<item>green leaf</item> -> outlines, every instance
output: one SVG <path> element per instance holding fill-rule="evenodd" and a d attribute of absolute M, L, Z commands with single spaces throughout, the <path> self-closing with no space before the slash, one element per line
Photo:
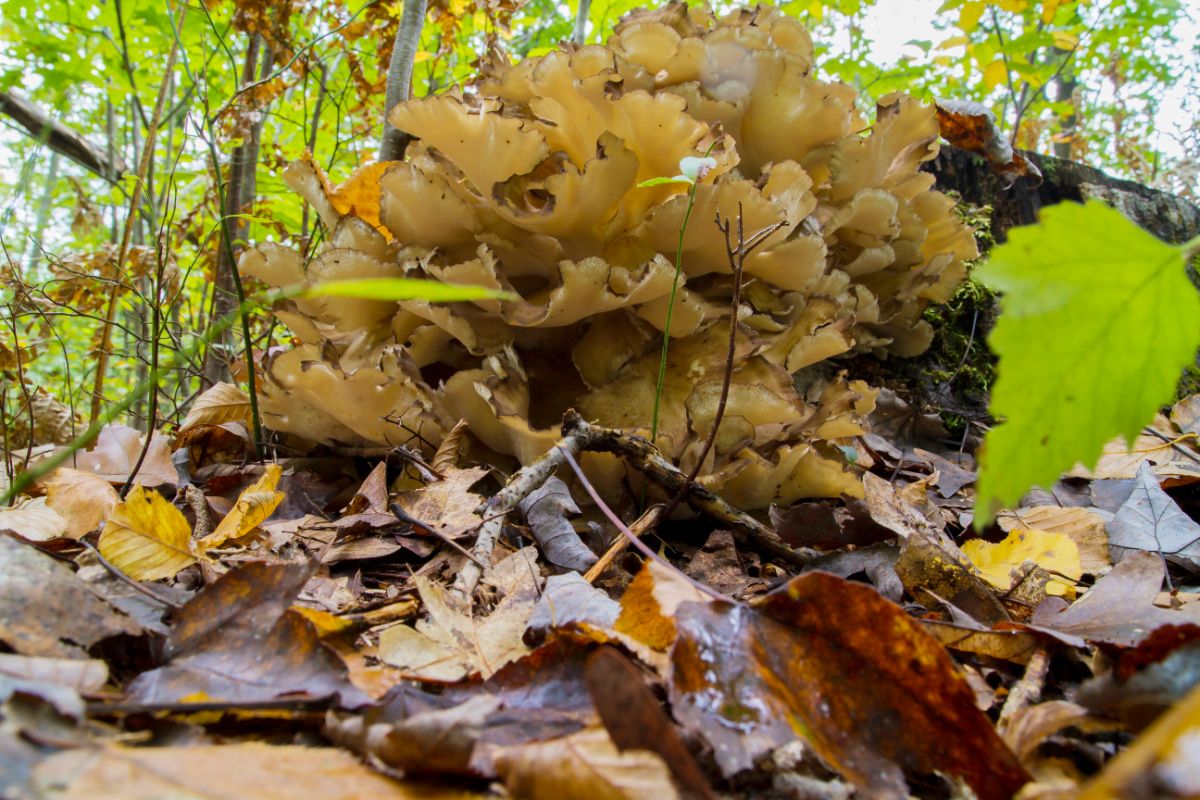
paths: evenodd
<path fill-rule="evenodd" d="M 992 392 L 991 413 L 1004 421 L 988 433 L 982 451 L 976 510 L 976 525 L 986 524 L 1000 507 L 1013 505 L 1031 485 L 1049 485 L 1077 462 L 1095 464 L 1104 443 L 1121 434 L 1130 442 L 1173 393 L 1182 369 L 1191 363 L 1200 342 L 1200 298 L 1186 276 L 1184 251 L 1159 240 L 1095 200 L 1084 206 L 1067 202 L 1044 211 L 1039 225 L 1011 230 L 1008 242 L 994 249 L 975 276 L 990 288 L 1003 292 L 1000 317 L 988 341 L 999 357 L 998 378 Z"/>
<path fill-rule="evenodd" d="M 646 188 L 666 184 L 678 183 L 691 185 L 694 181 L 682 175 L 678 175 L 673 177 L 655 177 L 638 183 L 636 188 Z"/>
<path fill-rule="evenodd" d="M 369 278 L 363 279 L 322 282 L 310 287 L 302 295 L 307 297 L 322 296 L 336 296 L 398 301 L 417 299 L 433 302 L 450 302 L 486 299 L 517 300 L 517 296 L 509 292 L 481 286 L 448 284 L 431 280 L 403 278 Z"/>

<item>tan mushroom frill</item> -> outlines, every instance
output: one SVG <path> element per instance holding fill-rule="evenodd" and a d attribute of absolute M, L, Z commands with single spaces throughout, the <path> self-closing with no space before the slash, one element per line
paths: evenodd
<path fill-rule="evenodd" d="M 946 300 L 977 253 L 972 235 L 919 166 L 937 153 L 938 128 L 933 108 L 897 93 L 880 99 L 873 125 L 857 113 L 853 88 L 812 78 L 813 46 L 805 26 L 771 8 L 735 12 L 723 18 L 675 4 L 625 17 L 606 46 L 569 47 L 513 65 L 494 55 L 467 88 L 404 103 L 391 114 L 393 124 L 416 137 L 404 161 L 369 165 L 335 190 L 309 159 L 289 166 L 286 181 L 315 207 L 331 235 L 307 268 L 295 251 L 265 243 L 245 253 L 239 268 L 273 286 L 360 277 L 407 276 L 504 288 L 521 300 L 447 304 L 330 298 L 287 301 L 275 311 L 297 338 L 294 348 L 272 358 L 263 393 L 264 420 L 272 428 L 327 442 L 399 444 L 419 436 L 433 444 L 461 417 L 484 446 L 528 464 L 555 441 L 562 412 L 574 406 L 589 420 L 649 434 L 661 343 L 689 186 L 678 183 L 639 187 L 647 179 L 677 174 L 682 157 L 712 156 L 717 164 L 700 179 L 685 238 L 657 445 L 685 469 L 693 467 L 713 422 L 725 366 L 733 273 L 714 216 L 742 216 L 747 235 L 781 221 L 788 223 L 748 256 L 729 404 L 701 479 L 735 505 L 753 509 L 806 497 L 863 494 L 859 479 L 838 444 L 860 433 L 875 392 L 859 381 L 811 380 L 800 394 L 791 374 L 835 356 L 877 349 L 908 357 L 924 350 L 932 335 L 920 314 L 929 303 Z M 589 467 L 610 490 L 621 477 L 597 457 Z"/>

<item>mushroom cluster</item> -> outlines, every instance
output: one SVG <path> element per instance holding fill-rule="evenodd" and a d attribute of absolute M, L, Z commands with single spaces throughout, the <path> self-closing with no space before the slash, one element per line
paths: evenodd
<path fill-rule="evenodd" d="M 314 206 L 331 234 L 310 265 L 289 249 L 264 243 L 243 255 L 241 271 L 276 286 L 354 277 L 405 276 L 506 289 L 520 299 L 448 304 L 331 298 L 289 300 L 275 311 L 296 337 L 294 348 L 272 358 L 264 387 L 264 419 L 271 428 L 327 441 L 399 444 L 417 435 L 432 443 L 461 418 L 484 446 L 528 464 L 554 443 L 563 410 L 573 407 L 603 425 L 649 434 L 663 334 L 674 288 L 669 353 L 656 445 L 684 469 L 693 468 L 711 431 L 725 370 L 731 313 L 739 320 L 728 402 L 700 480 L 736 505 L 753 509 L 806 497 L 862 494 L 861 483 L 837 444 L 858 434 L 875 398 L 871 388 L 838 377 L 804 381 L 802 393 L 792 374 L 835 356 L 871 350 L 912 356 L 928 346 L 932 333 L 920 314 L 929 303 L 947 300 L 976 253 L 973 237 L 919 166 L 937 153 L 938 127 L 933 108 L 898 93 L 881 98 L 871 126 L 858 113 L 854 88 L 813 78 L 813 45 L 805 26 L 770 7 L 738 11 L 718 19 L 702 8 L 675 4 L 626 16 L 605 46 L 567 47 L 515 64 L 493 53 L 468 86 L 399 105 L 390 122 L 415 137 L 404 161 L 371 164 L 334 189 L 309 159 L 290 165 L 284 177 Z M 742 221 L 746 235 L 785 222 L 745 259 L 741 307 L 732 310 L 733 270 L 716 216 Z M 691 215 L 686 183 L 638 184 L 677 173 L 682 158 L 708 156 L 716 162 L 696 183 Z M 590 467 L 611 488 L 619 478 L 598 457 Z"/>

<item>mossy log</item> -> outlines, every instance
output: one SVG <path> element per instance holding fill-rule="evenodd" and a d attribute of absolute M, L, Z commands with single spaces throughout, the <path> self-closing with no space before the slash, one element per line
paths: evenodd
<path fill-rule="evenodd" d="M 959 148 L 944 145 L 936 159 L 924 166 L 937 176 L 937 189 L 956 192 L 967 204 L 993 206 L 992 233 L 997 242 L 1004 242 L 1008 228 L 1035 222 L 1040 208 L 1064 201 L 1084 202 L 1091 199 L 1098 199 L 1110 204 L 1143 227 L 1168 242 L 1178 243 L 1200 235 L 1200 207 L 1186 200 L 1130 181 L 1114 178 L 1090 166 L 1053 157 L 1024 152 L 1024 156 L 1037 165 L 1043 175 L 1043 183 L 1034 187 L 1027 177 L 1018 178 L 1011 187 L 1005 188 L 1005 179 L 993 174 L 983 157 Z"/>

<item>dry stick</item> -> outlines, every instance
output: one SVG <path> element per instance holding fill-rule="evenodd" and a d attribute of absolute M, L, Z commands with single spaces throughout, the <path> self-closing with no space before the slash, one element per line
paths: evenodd
<path fill-rule="evenodd" d="M 568 435 L 554 447 L 534 462 L 520 470 L 511 477 L 504 488 L 485 503 L 479 511 L 480 516 L 487 518 L 480 528 L 472 553 L 475 559 L 464 564 L 450 590 L 469 605 L 475 589 L 483 572 L 482 564 L 490 564 L 492 551 L 502 529 L 505 516 L 517 507 L 520 501 L 543 484 L 563 463 L 565 454 L 576 455 L 587 442 L 587 433 L 583 432 L 578 435 Z"/>
<path fill-rule="evenodd" d="M 735 508 L 700 484 L 688 484 L 686 475 L 665 458 L 659 452 L 647 439 L 620 431 L 591 425 L 573 410 L 567 410 L 561 430 L 566 439 L 579 438 L 585 442 L 585 450 L 614 453 L 628 459 L 646 477 L 671 492 L 687 491 L 686 499 L 689 505 L 732 529 L 738 535 L 763 551 L 787 563 L 797 566 L 805 566 L 823 554 L 810 548 L 792 548 L 771 529 L 747 514 Z"/>
<path fill-rule="evenodd" d="M 667 519 L 683 499 L 689 487 L 693 485 L 713 446 L 726 407 L 733 369 L 744 264 L 745 259 L 751 251 L 761 244 L 773 233 L 788 224 L 784 219 L 758 231 L 748 243 L 744 236 L 742 204 L 739 200 L 737 222 L 737 248 L 733 247 L 730 241 L 730 223 L 727 217 L 723 221 L 718 210 L 714 221 L 724 236 L 727 255 L 733 274 L 733 285 L 731 317 L 726 362 L 718 404 L 706 442 L 693 468 L 689 473 L 683 486 L 670 501 L 661 515 L 661 519 Z"/>
<path fill-rule="evenodd" d="M 588 583 L 594 583 L 613 561 L 628 548 L 631 542 L 629 536 L 621 535 L 612 544 L 596 563 L 585 573 L 584 578 Z M 630 534 L 635 537 L 640 538 L 655 527 L 662 518 L 664 506 L 660 504 L 655 504 L 646 509 L 638 519 L 628 527 Z"/>
<path fill-rule="evenodd" d="M 603 500 L 587 478 L 571 454 L 564 452 L 564 458 L 576 475 L 591 498 L 623 535 L 627 541 L 649 559 L 658 563 L 669 571 L 673 572 L 699 591 L 716 599 L 733 603 L 732 598 L 687 575 L 657 554 L 636 536 L 619 518 Z"/>
<path fill-rule="evenodd" d="M 162 116 L 179 47 L 179 37 L 188 7 L 183 5 L 177 23 L 177 32 L 169 53 L 163 80 L 160 87 L 151 123 L 147 133 L 137 173 L 137 179 L 132 189 L 129 212 L 126 218 L 116 262 L 116 269 L 119 276 L 126 258 L 134 224 L 139 209 L 145 180 L 154 152 L 155 141 Z M 107 300 L 105 319 L 102 327 L 90 415 L 91 422 L 95 423 L 100 417 L 105 378 L 110 353 L 112 333 L 120 291 L 121 281 L 116 279 L 112 284 Z"/>
<path fill-rule="evenodd" d="M 1003 735 L 1010 725 L 1015 714 L 1038 699 L 1042 693 L 1050 663 L 1050 656 L 1047 648 L 1038 648 L 1031 656 L 1023 676 L 1012 688 L 1003 706 L 996 726 L 999 733 Z"/>

